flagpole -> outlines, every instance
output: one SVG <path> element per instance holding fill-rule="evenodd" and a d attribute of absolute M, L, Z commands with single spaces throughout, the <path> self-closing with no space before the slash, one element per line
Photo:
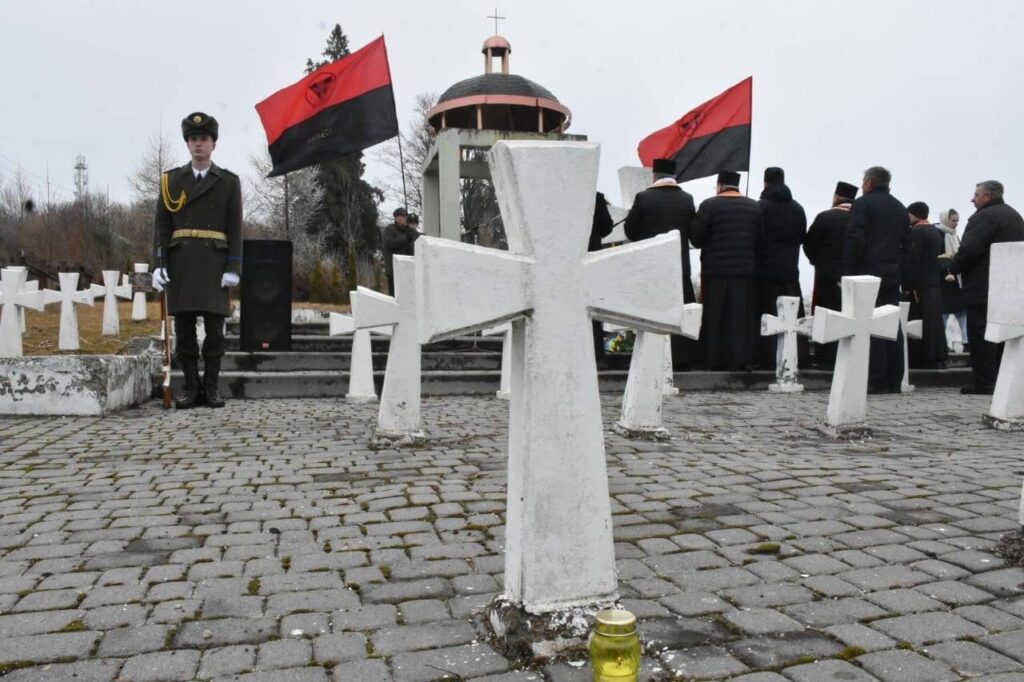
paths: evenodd
<path fill-rule="evenodd" d="M 289 195 L 289 190 L 288 175 L 286 172 L 283 177 L 284 191 L 284 216 L 286 239 L 290 241 L 290 225 L 289 210 L 290 206 Z"/>
<path fill-rule="evenodd" d="M 402 179 L 403 195 L 403 206 L 408 212 L 408 201 L 406 185 L 406 174 L 404 160 L 404 153 L 402 147 L 402 140 L 401 131 L 399 128 L 398 137 L 397 135 L 400 160 L 400 170 Z"/>

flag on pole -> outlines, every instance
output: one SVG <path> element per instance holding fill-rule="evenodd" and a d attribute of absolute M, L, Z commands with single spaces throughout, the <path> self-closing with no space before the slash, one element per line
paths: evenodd
<path fill-rule="evenodd" d="M 656 158 L 674 159 L 676 163 L 677 181 L 681 182 L 713 175 L 721 171 L 749 171 L 752 111 L 752 76 L 692 110 L 672 124 L 651 134 L 639 143 L 638 152 L 643 166 L 651 167 Z"/>
<path fill-rule="evenodd" d="M 255 106 L 266 133 L 273 167 L 269 178 L 362 150 L 397 135 L 399 130 L 385 42 L 382 36 L 361 49 L 318 69 L 294 84 L 280 90 Z"/>

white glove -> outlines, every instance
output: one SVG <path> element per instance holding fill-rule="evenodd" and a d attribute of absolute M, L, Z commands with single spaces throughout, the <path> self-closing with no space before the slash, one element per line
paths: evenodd
<path fill-rule="evenodd" d="M 222 275 L 221 284 L 221 288 L 234 287 L 239 284 L 240 278 L 238 274 L 229 272 L 227 272 Z"/>
<path fill-rule="evenodd" d="M 164 286 L 170 281 L 166 268 L 156 268 L 152 274 L 152 285 L 155 290 L 159 291 L 163 291 Z"/>

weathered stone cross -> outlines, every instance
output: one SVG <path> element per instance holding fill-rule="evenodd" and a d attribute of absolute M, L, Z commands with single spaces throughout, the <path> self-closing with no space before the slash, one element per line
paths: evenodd
<path fill-rule="evenodd" d="M 39 311 L 43 310 L 45 305 L 44 293 L 38 290 L 38 284 L 31 288 L 27 283 L 27 270 L 23 267 L 7 267 L 0 271 L 0 323 L 0 357 L 21 357 L 23 353 L 22 335 L 23 331 L 20 316 L 22 310 L 29 308 Z"/>
<path fill-rule="evenodd" d="M 662 418 L 663 396 L 677 393 L 672 372 L 670 336 L 644 331 L 637 331 L 619 420 L 614 426 L 615 431 L 628 437 L 641 438 L 664 438 L 669 434 L 664 427 Z M 684 305 L 680 332 L 687 338 L 695 339 L 699 338 L 702 310 L 702 304 L 690 303 Z"/>
<path fill-rule="evenodd" d="M 810 336 L 812 331 L 813 317 L 798 318 L 800 298 L 795 296 L 779 296 L 777 300 L 777 315 L 763 314 L 761 318 L 761 336 L 773 335 L 782 337 L 777 339 L 776 364 L 776 383 L 768 385 L 771 392 L 802 392 L 804 387 L 799 381 L 797 334 Z"/>
<path fill-rule="evenodd" d="M 881 280 L 872 276 L 848 276 L 842 278 L 842 312 L 819 307 L 815 310 L 812 339 L 817 343 L 839 342 L 826 419 L 827 423 L 835 427 L 862 422 L 866 415 L 867 392 L 870 340 L 872 336 L 893 340 L 897 337 L 899 324 L 899 307 L 894 305 L 874 306 Z"/>
<path fill-rule="evenodd" d="M 367 329 L 384 326 L 393 327 L 379 409 L 375 437 L 399 442 L 423 438 L 420 415 L 421 391 L 421 349 L 417 339 L 417 284 L 412 256 L 394 256 L 395 297 L 391 297 L 363 287 L 351 294 L 352 311 L 356 329 Z"/>
<path fill-rule="evenodd" d="M 80 274 L 76 273 L 59 273 L 60 291 L 44 290 L 44 299 L 46 304 L 55 303 L 60 303 L 60 323 L 58 343 L 59 351 L 76 351 L 80 349 L 80 338 L 76 304 L 81 304 L 93 306 L 95 298 L 102 293 L 102 287 L 93 284 L 90 289 L 77 290 Z"/>
<path fill-rule="evenodd" d="M 371 329 L 356 329 L 354 318 L 350 315 L 331 312 L 329 319 L 329 336 L 336 336 L 350 333 L 353 334 L 350 357 L 349 380 L 346 398 L 349 402 L 360 403 L 378 402 L 373 373 Z M 373 332 L 390 337 L 392 328 L 387 326 L 374 328 Z"/>
<path fill-rule="evenodd" d="M 509 253 L 425 236 L 415 243 L 420 342 L 430 342 L 512 320 L 512 361 L 504 598 L 531 613 L 553 613 L 575 605 L 605 603 L 615 599 L 617 589 L 612 528 L 591 318 L 611 320 L 636 328 L 668 333 L 679 330 L 683 306 L 678 233 L 587 255 L 598 166 L 598 145 L 583 142 L 501 141 L 490 150 L 489 163 L 509 243 Z"/>
<path fill-rule="evenodd" d="M 102 335 L 109 336 L 117 336 L 120 332 L 120 318 L 117 298 L 132 299 L 132 293 L 131 286 L 127 282 L 118 284 L 120 272 L 116 270 L 103 270 L 102 274 L 104 283 L 101 294 L 105 296 L 102 329 Z"/>
<path fill-rule="evenodd" d="M 148 314 L 146 298 L 146 293 L 143 291 L 136 291 L 133 295 L 133 303 L 131 320 L 140 321 L 148 319 Z M 147 273 L 149 270 L 149 264 L 145 263 L 133 263 L 133 269 L 135 273 Z"/>
<path fill-rule="evenodd" d="M 507 323 L 482 330 L 483 335 L 492 336 L 500 335 L 503 337 L 500 382 L 499 389 L 496 393 L 497 398 L 505 400 L 509 400 L 511 396 L 510 392 L 511 380 L 511 332 L 512 328 L 511 323 Z"/>
<path fill-rule="evenodd" d="M 993 243 L 990 258 L 990 282 L 985 340 L 994 343 L 1004 343 L 1002 357 L 989 413 L 984 420 L 993 427 L 1009 430 L 1024 430 L 1024 242 Z"/>
<path fill-rule="evenodd" d="M 903 333 L 903 340 L 902 344 L 904 372 L 901 382 L 901 393 L 906 393 L 913 392 L 915 387 L 910 382 L 909 349 L 909 339 L 921 339 L 923 335 L 923 324 L 922 320 L 909 320 L 911 303 L 907 301 L 901 301 L 899 305 L 900 311 L 900 327 Z"/>

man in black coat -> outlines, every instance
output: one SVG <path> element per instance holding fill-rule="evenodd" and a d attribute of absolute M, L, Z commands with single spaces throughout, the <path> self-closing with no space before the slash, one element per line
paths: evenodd
<path fill-rule="evenodd" d="M 676 229 L 680 235 L 680 241 L 684 302 L 690 303 L 697 301 L 692 281 L 689 254 L 689 232 L 695 213 L 693 197 L 680 187 L 675 180 L 675 162 L 670 159 L 655 159 L 652 167 L 654 180 L 651 186 L 637 194 L 625 221 L 624 230 L 628 239 L 638 242 Z M 671 343 L 674 369 L 681 371 L 688 369 L 691 353 L 692 341 L 673 334 Z"/>
<path fill-rule="evenodd" d="M 800 299 L 798 315 L 804 317 L 803 300 L 799 278 L 799 254 L 807 229 L 806 215 L 802 206 L 794 200 L 791 191 L 785 183 L 784 169 L 776 167 L 768 167 L 763 175 L 765 185 L 758 202 L 763 216 L 763 230 L 758 262 L 760 297 L 760 313 L 778 315 L 777 300 L 779 296 L 794 296 Z M 758 364 L 769 369 L 775 369 L 776 349 L 779 338 L 774 336 L 765 336 L 760 339 L 760 354 Z M 806 339 L 800 336 L 798 343 L 800 357 L 806 355 Z"/>
<path fill-rule="evenodd" d="M 1001 360 L 1002 344 L 996 344 L 983 340 L 986 324 L 991 244 L 1024 240 L 1024 220 L 1018 212 L 1005 203 L 1003 197 L 1004 189 L 1001 183 L 991 180 L 977 184 L 972 202 L 977 210 L 969 219 L 958 251 L 951 261 L 947 280 L 958 275 L 962 276 L 974 386 L 961 388 L 961 393 L 990 395 L 993 391 Z"/>
<path fill-rule="evenodd" d="M 706 200 L 700 205 L 690 230 L 690 238 L 695 247 L 701 248 L 703 313 L 702 318 L 701 341 L 705 347 L 707 367 L 713 370 L 749 371 L 753 364 L 755 348 L 759 338 L 759 314 L 757 257 L 762 236 L 762 212 L 756 201 L 739 193 L 740 173 L 726 171 L 719 174 L 715 196 Z"/>
<path fill-rule="evenodd" d="M 910 303 L 909 319 L 922 321 L 922 338 L 908 340 L 910 367 L 936 369 L 944 368 L 948 356 L 942 310 L 942 300 L 940 288 L 942 265 L 939 257 L 944 251 L 944 239 L 941 232 L 928 220 L 929 208 L 923 201 L 910 203 L 907 208 L 911 226 L 903 248 L 902 270 L 902 288 L 904 300 Z"/>
<path fill-rule="evenodd" d="M 182 132 L 191 157 L 191 163 L 163 174 L 155 219 L 156 268 L 152 277 L 154 288 L 161 290 L 166 286 L 168 313 L 174 317 L 177 359 L 184 375 L 184 389 L 175 402 L 177 409 L 187 409 L 203 403 L 211 407 L 221 407 L 225 404 L 217 386 L 224 347 L 224 318 L 231 313 L 228 288 L 237 286 L 240 280 L 242 233 L 242 200 L 238 175 L 212 164 L 211 157 L 218 138 L 219 126 L 215 118 L 196 111 L 182 120 Z M 202 386 L 199 380 L 198 360 L 200 355 L 196 327 L 198 316 L 203 316 L 206 335 L 201 351 L 205 368 Z"/>
<path fill-rule="evenodd" d="M 852 205 L 859 190 L 854 184 L 839 181 L 836 186 L 832 201 L 832 208 L 818 214 L 808 230 L 803 246 L 805 254 L 815 269 L 814 287 L 812 297 L 812 314 L 818 306 L 840 312 L 842 306 L 840 281 L 846 230 Z M 834 368 L 838 342 L 816 345 L 815 360 L 819 368 L 830 369 Z"/>
<path fill-rule="evenodd" d="M 394 285 L 393 262 L 392 256 L 397 255 L 414 256 L 414 242 L 420 236 L 419 232 L 408 224 L 408 214 L 405 208 L 399 207 L 393 211 L 393 222 L 384 228 L 382 232 L 382 250 L 388 286 L 388 294 L 394 296 Z"/>
<path fill-rule="evenodd" d="M 871 275 L 881 278 L 881 284 L 875 305 L 898 305 L 900 300 L 901 262 L 901 248 L 909 226 L 906 207 L 890 193 L 891 174 L 884 168 L 877 166 L 866 169 L 862 184 L 863 196 L 854 201 L 847 227 L 843 256 L 843 275 Z M 901 330 L 894 341 L 872 337 L 869 366 L 869 393 L 899 392 L 904 370 Z"/>

